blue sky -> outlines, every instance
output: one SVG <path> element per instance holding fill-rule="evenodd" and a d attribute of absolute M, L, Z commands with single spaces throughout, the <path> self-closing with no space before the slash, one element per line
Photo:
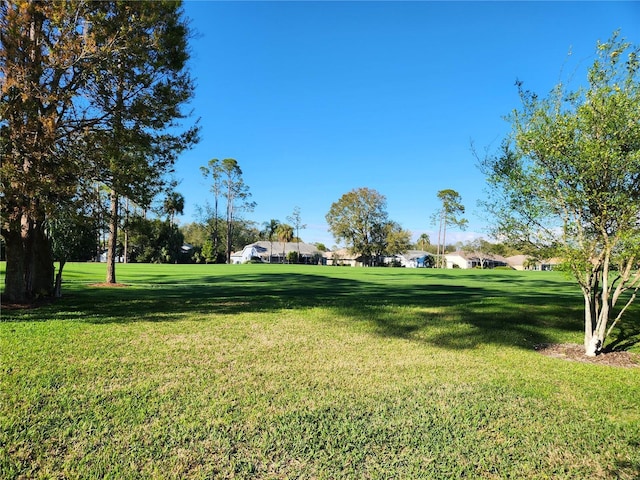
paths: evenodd
<path fill-rule="evenodd" d="M 303 241 L 336 245 L 324 218 L 332 203 L 354 188 L 371 187 L 386 196 L 388 216 L 412 232 L 414 239 L 426 231 L 435 243 L 437 233 L 430 216 L 438 209 L 437 191 L 451 187 L 460 193 L 470 225 L 466 232 L 450 232 L 447 240 L 454 241 L 484 235 L 487 221 L 476 201 L 485 197 L 486 186 L 470 147 L 472 141 L 479 151 L 497 146 L 510 129 L 503 117 L 519 105 L 515 81 L 540 94 L 546 94 L 562 79 L 583 81 L 586 68 L 591 64 L 597 40 L 606 41 L 617 28 L 628 41 L 640 44 L 640 2 L 219 2 L 186 0 L 184 9 L 196 34 L 192 42 L 191 72 L 197 83 L 192 115 L 202 123 L 202 140 L 193 150 L 183 153 L 176 166 L 177 190 L 186 197 L 182 224 L 197 220 L 197 208 L 212 200 L 208 183 L 198 169 L 212 158 L 236 158 L 258 207 L 242 216 L 260 224 L 273 218 L 285 222 L 297 205 L 307 228 L 299 233 Z"/>

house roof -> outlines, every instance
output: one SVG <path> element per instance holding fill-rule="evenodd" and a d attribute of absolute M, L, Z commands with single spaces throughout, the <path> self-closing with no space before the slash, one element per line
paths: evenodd
<path fill-rule="evenodd" d="M 356 260 L 360 258 L 360 254 L 355 254 L 351 252 L 348 248 L 341 248 L 331 251 L 323 252 L 323 257 L 328 259 L 332 259 L 336 256 L 343 260 Z"/>
<path fill-rule="evenodd" d="M 262 256 L 269 256 L 270 253 L 273 256 L 282 256 L 283 252 L 285 256 L 290 252 L 300 252 L 300 255 L 307 256 L 311 256 L 323 253 L 318 250 L 316 246 L 302 242 L 279 242 L 259 241 L 252 244 L 246 245 L 244 249 L 253 247 Z"/>
<path fill-rule="evenodd" d="M 403 253 L 398 256 L 400 256 L 407 260 L 417 259 L 422 258 L 428 256 L 434 256 L 430 253 L 425 251 L 419 250 L 407 250 L 409 251 Z"/>
<path fill-rule="evenodd" d="M 507 259 L 499 255 L 495 254 L 483 254 L 479 252 L 467 252 L 460 250 L 445 254 L 445 257 L 453 256 L 457 256 L 462 258 L 466 260 L 477 260 L 481 258 L 488 259 L 495 261 L 507 263 Z"/>
<path fill-rule="evenodd" d="M 529 260 L 531 257 L 527 255 L 515 255 L 506 258 L 507 263 L 512 266 L 523 266 L 527 260 Z"/>
<path fill-rule="evenodd" d="M 527 255 L 517 255 L 511 256 L 506 258 L 507 263 L 512 266 L 517 265 L 524 265 L 528 259 L 533 261 L 534 257 Z M 562 258 L 550 258 L 548 259 L 541 259 L 535 260 L 535 263 L 542 264 L 547 264 L 556 265 L 562 263 Z"/>

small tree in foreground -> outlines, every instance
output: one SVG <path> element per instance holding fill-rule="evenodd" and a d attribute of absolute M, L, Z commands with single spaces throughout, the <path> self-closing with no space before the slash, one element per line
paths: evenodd
<path fill-rule="evenodd" d="M 500 153 L 484 160 L 483 166 L 495 197 L 488 204 L 497 221 L 497 232 L 532 248 L 561 256 L 579 284 L 584 297 L 584 343 L 586 355 L 593 356 L 601 352 L 606 337 L 634 300 L 640 286 L 640 94 L 638 48 L 619 40 L 617 32 L 607 43 L 598 43 L 596 58 L 588 73 L 588 84 L 573 93 L 560 83 L 547 98 L 540 98 L 518 86 L 523 106 L 509 118 L 513 128 L 511 137 L 503 143 Z"/>

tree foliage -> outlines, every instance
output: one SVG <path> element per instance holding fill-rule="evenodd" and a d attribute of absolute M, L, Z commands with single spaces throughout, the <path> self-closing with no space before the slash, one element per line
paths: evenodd
<path fill-rule="evenodd" d="M 255 202 L 250 201 L 251 194 L 248 187 L 244 182 L 243 173 L 237 160 L 230 158 L 219 160 L 214 158 L 208 162 L 207 166 L 200 167 L 202 174 L 206 177 L 211 177 L 212 181 L 211 190 L 214 194 L 214 221 L 215 225 L 214 236 L 214 248 L 217 248 L 218 234 L 218 204 L 220 197 L 224 198 L 226 203 L 226 262 L 230 264 L 233 247 L 234 231 L 237 216 L 239 211 L 252 211 L 255 207 Z"/>
<path fill-rule="evenodd" d="M 291 225 L 283 223 L 279 223 L 275 231 L 278 241 L 283 242 L 291 242 L 294 237 L 294 229 Z"/>
<path fill-rule="evenodd" d="M 609 41 L 597 44 L 596 57 L 588 72 L 586 85 L 571 91 L 562 82 L 544 99 L 524 89 L 522 83 L 517 83 L 523 106 L 511 114 L 512 133 L 497 154 L 486 158 L 482 164 L 494 193 L 489 206 L 497 221 L 497 233 L 531 251 L 543 250 L 547 256 L 553 254 L 562 258 L 580 286 L 584 297 L 585 352 L 593 356 L 602 350 L 607 335 L 634 299 L 640 285 L 640 96 L 638 48 L 626 43 L 615 33 Z"/>
<path fill-rule="evenodd" d="M 167 193 L 165 198 L 163 202 L 162 209 L 165 214 L 167 214 L 169 222 L 173 225 L 175 222 L 175 216 L 184 212 L 185 200 L 184 196 L 180 193 L 174 190 L 167 191 Z"/>
<path fill-rule="evenodd" d="M 292 225 L 295 230 L 295 239 L 298 244 L 298 248 L 296 260 L 296 264 L 300 256 L 299 245 L 300 241 L 299 232 L 300 229 L 305 229 L 307 224 L 303 224 L 302 221 L 300 207 L 296 206 L 293 211 L 291 216 L 288 216 L 287 219 Z"/>
<path fill-rule="evenodd" d="M 401 225 L 393 221 L 388 221 L 383 225 L 382 234 L 379 240 L 378 247 L 378 252 L 376 252 L 378 256 L 390 255 L 394 255 L 403 253 L 410 249 L 412 245 L 411 240 L 411 232 L 402 228 Z"/>
<path fill-rule="evenodd" d="M 196 222 L 187 224 L 180 228 L 184 235 L 185 241 L 190 244 L 193 248 L 190 261 L 197 263 L 203 262 L 210 263 L 225 263 L 226 259 L 226 231 L 223 219 L 218 219 L 219 226 L 215 227 L 215 222 L 211 211 L 208 209 L 208 217 L 203 218 L 201 222 Z M 261 234 L 257 228 L 254 222 L 242 219 L 235 219 L 232 231 L 233 236 L 231 240 L 232 248 L 237 250 L 248 244 L 252 243 L 261 238 Z M 216 228 L 221 232 L 220 241 L 216 247 L 212 239 L 214 230 Z"/>
<path fill-rule="evenodd" d="M 443 269 L 446 265 L 446 260 L 444 256 L 446 248 L 446 235 L 448 226 L 454 226 L 462 229 L 466 228 L 468 222 L 463 216 L 465 209 L 460 195 L 457 191 L 450 189 L 445 189 L 437 193 L 438 198 L 441 202 L 441 207 L 436 213 L 433 218 L 438 224 L 439 228 L 438 232 L 437 259 Z"/>
<path fill-rule="evenodd" d="M 62 295 L 61 288 L 63 270 L 67 261 L 86 261 L 96 257 L 97 251 L 97 233 L 98 227 L 95 220 L 87 210 L 86 206 L 80 200 L 71 205 L 66 205 L 53 215 L 47 223 L 47 229 L 54 260 L 59 261 L 59 267 L 55 279 L 54 296 L 58 297 Z"/>
<path fill-rule="evenodd" d="M 382 255 L 398 253 L 409 248 L 410 242 L 410 233 L 402 230 L 397 223 L 389 220 L 386 208 L 386 197 L 375 190 L 367 188 L 357 188 L 343 195 L 338 201 L 333 203 L 329 211 L 325 216 L 331 232 L 336 239 L 345 241 L 352 253 L 362 255 L 364 265 L 371 265 Z"/>
<path fill-rule="evenodd" d="M 154 219 L 150 220 L 140 216 L 136 216 L 131 219 L 129 228 L 130 232 L 129 246 L 130 250 L 130 261 L 140 263 L 181 263 L 187 260 L 181 252 L 181 248 L 184 242 L 184 236 L 179 229 L 168 221 L 163 221 L 159 219 Z"/>
<path fill-rule="evenodd" d="M 75 135 L 86 126 L 81 113 L 75 109 L 74 100 L 86 83 L 86 73 L 98 52 L 89 28 L 94 6 L 77 2 L 10 2 L 5 0 L 0 2 L 0 150 L 3 156 L 0 165 L 1 193 L 3 208 L 2 235 L 6 242 L 7 264 L 4 295 L 11 301 L 27 301 L 39 295 L 50 295 L 53 290 L 53 261 L 45 224 L 55 207 L 75 195 L 75 177 L 83 172 L 78 158 L 70 153 L 76 145 Z"/>
<path fill-rule="evenodd" d="M 180 151 L 197 140 L 197 128 L 182 129 L 175 121 L 185 117 L 179 109 L 192 95 L 192 85 L 186 68 L 188 31 L 181 17 L 180 2 L 119 2 L 46 2 L 1 0 L 0 6 L 0 121 L 2 160 L 1 170 L 3 210 L 2 234 L 7 246 L 6 296 L 13 301 L 26 301 L 40 294 L 50 294 L 53 287 L 53 260 L 46 225 L 87 186 L 95 183 L 109 186 L 112 192 L 111 206 L 112 239 L 116 238 L 118 197 L 124 195 L 144 206 L 163 185 L 163 177 Z"/>
<path fill-rule="evenodd" d="M 119 220 L 118 201 L 123 195 L 141 205 L 148 206 L 155 195 L 159 193 L 165 184 L 164 175 L 171 168 L 179 154 L 197 140 L 197 127 L 179 131 L 177 122 L 185 116 L 180 109 L 192 97 L 194 88 L 187 69 L 188 51 L 187 47 L 188 31 L 180 16 L 179 2 L 136 2 L 118 1 L 105 3 L 100 15 L 93 21 L 97 40 L 101 46 L 111 44 L 111 53 L 102 60 L 96 69 L 96 80 L 88 83 L 92 110 L 101 120 L 93 129 L 90 141 L 100 153 L 95 156 L 96 180 L 107 185 L 111 191 L 110 226 L 110 239 L 107 262 L 107 282 L 115 282 L 115 250 Z"/>
<path fill-rule="evenodd" d="M 430 238 L 428 234 L 426 233 L 422 233 L 419 237 L 416 243 L 416 245 L 419 249 L 424 250 L 429 246 L 430 246 Z"/>

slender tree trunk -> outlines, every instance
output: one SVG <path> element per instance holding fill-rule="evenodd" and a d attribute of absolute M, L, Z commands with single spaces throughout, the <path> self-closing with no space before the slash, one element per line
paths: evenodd
<path fill-rule="evenodd" d="M 214 255 L 217 263 L 219 247 L 219 233 L 218 228 L 219 228 L 218 224 L 219 220 L 218 215 L 218 195 L 216 190 L 214 198 L 214 233 L 213 231 L 214 239 L 213 237 Z"/>
<path fill-rule="evenodd" d="M 62 275 L 63 269 L 66 263 L 66 261 L 65 260 L 61 260 L 60 259 L 58 273 L 57 271 L 55 281 L 54 296 L 59 299 L 62 295 L 61 288 L 62 279 Z"/>
<path fill-rule="evenodd" d="M 116 254 L 119 214 L 119 196 L 116 190 L 117 181 L 115 180 L 122 174 L 120 168 L 122 152 L 116 147 L 112 152 L 110 160 L 110 169 L 114 184 L 111 185 L 110 197 L 109 238 L 107 252 L 107 262 L 106 283 L 111 284 L 116 284 Z M 114 118 L 113 127 L 113 135 L 114 147 L 121 137 L 123 128 L 122 115 L 124 108 L 124 74 L 121 63 L 118 61 L 118 85 L 116 93 Z"/>
<path fill-rule="evenodd" d="M 111 284 L 116 283 L 116 251 L 118 227 L 118 196 L 114 189 L 110 194 L 109 236 L 107 254 L 107 265 L 106 282 Z"/>
<path fill-rule="evenodd" d="M 128 257 L 129 223 L 129 200 L 130 199 L 126 198 L 125 203 L 125 221 L 123 231 L 124 229 L 124 244 L 123 259 L 123 263 L 128 263 Z"/>
<path fill-rule="evenodd" d="M 226 253 L 226 263 L 229 264 L 231 263 L 230 257 L 231 257 L 233 221 L 233 204 L 234 198 L 232 189 L 229 183 L 227 190 L 227 230 Z"/>
<path fill-rule="evenodd" d="M 594 338 L 593 334 L 594 330 L 594 313 L 593 309 L 594 307 L 592 299 L 591 292 L 585 290 L 584 295 L 584 340 L 585 354 L 588 356 L 595 356 L 596 345 L 592 342 Z"/>
<path fill-rule="evenodd" d="M 601 272 L 597 270 L 591 273 L 587 283 L 587 288 L 583 287 L 583 294 L 585 302 L 584 313 L 584 339 L 585 355 L 595 357 L 600 351 L 603 345 L 604 336 L 598 334 L 599 328 L 598 328 L 601 323 L 603 314 L 608 315 L 608 308 L 604 307 L 600 302 L 603 294 L 599 290 L 605 288 L 605 277 L 601 283 L 600 278 Z"/>
<path fill-rule="evenodd" d="M 446 260 L 445 256 L 446 244 L 446 226 L 447 228 L 446 214 L 443 223 L 442 244 L 442 268 L 446 268 Z"/>
<path fill-rule="evenodd" d="M 230 260 L 231 255 L 232 243 L 232 229 L 233 231 L 232 222 L 228 220 L 227 225 L 227 232 L 226 253 L 226 263 L 229 264 L 231 263 L 231 258 Z"/>
<path fill-rule="evenodd" d="M 440 215 L 439 224 L 438 236 L 436 260 L 436 267 L 440 269 L 441 263 L 441 245 L 442 223 L 442 215 Z"/>

